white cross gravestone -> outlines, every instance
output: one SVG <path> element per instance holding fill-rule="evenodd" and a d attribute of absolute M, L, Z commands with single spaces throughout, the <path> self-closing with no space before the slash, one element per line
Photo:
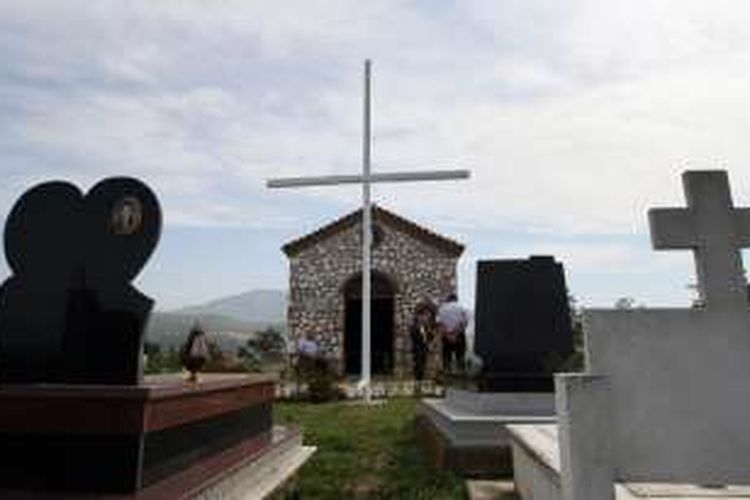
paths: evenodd
<path fill-rule="evenodd" d="M 371 394 L 371 341 L 370 337 L 371 325 L 371 252 L 372 230 L 371 203 L 371 183 L 453 180 L 470 178 L 469 170 L 455 170 L 375 173 L 371 173 L 371 118 L 370 89 L 371 61 L 365 60 L 364 77 L 363 167 L 362 175 L 338 175 L 286 178 L 269 180 L 266 185 L 271 188 L 281 188 L 357 184 L 362 186 L 362 325 L 362 373 L 358 389 L 369 402 Z"/>
<path fill-rule="evenodd" d="M 699 289 L 704 307 L 689 309 L 593 310 L 584 311 L 586 374 L 558 374 L 556 380 L 557 440 L 552 427 L 535 429 L 521 426 L 512 428 L 519 464 L 531 464 L 522 447 L 544 446 L 555 448 L 546 467 L 557 470 L 559 494 L 551 497 L 567 500 L 603 500 L 615 498 L 615 483 L 687 483 L 701 485 L 750 484 L 750 315 L 740 248 L 750 246 L 750 208 L 733 209 L 726 171 L 689 171 L 682 174 L 687 200 L 687 209 L 654 209 L 649 212 L 652 242 L 655 249 L 692 249 L 695 256 Z M 532 487 L 533 466 L 515 473 L 521 489 Z"/>
<path fill-rule="evenodd" d="M 724 308 L 733 309 L 747 307 L 747 286 L 743 270 L 740 248 L 750 246 L 750 209 L 737 209 L 733 207 L 726 174 L 721 172 L 690 172 L 683 177 L 688 208 L 684 209 L 654 209 L 649 212 L 652 242 L 655 249 L 693 249 L 694 253 L 700 297 L 705 306 L 714 310 Z"/>

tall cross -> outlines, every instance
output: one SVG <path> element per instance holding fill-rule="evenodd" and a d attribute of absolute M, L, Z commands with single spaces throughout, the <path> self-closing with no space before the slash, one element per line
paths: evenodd
<path fill-rule="evenodd" d="M 688 208 L 653 209 L 649 211 L 652 244 L 655 249 L 691 249 L 694 253 L 699 294 L 708 309 L 739 310 L 748 308 L 748 292 L 742 264 L 741 248 L 750 246 L 750 208 L 735 208 L 733 205 L 726 171 L 686 171 L 683 175 L 683 183 Z"/>
<path fill-rule="evenodd" d="M 274 179 L 267 181 L 268 188 L 280 188 L 351 184 L 361 184 L 362 188 L 362 345 L 361 378 L 359 388 L 366 400 L 370 400 L 371 358 L 371 256 L 372 228 L 371 205 L 371 183 L 448 180 L 453 179 L 467 179 L 470 175 L 469 170 L 456 170 L 378 173 L 371 173 L 371 125 L 370 86 L 371 62 L 367 59 L 364 64 L 364 110 L 363 133 L 363 169 L 361 175 L 336 175 Z"/>

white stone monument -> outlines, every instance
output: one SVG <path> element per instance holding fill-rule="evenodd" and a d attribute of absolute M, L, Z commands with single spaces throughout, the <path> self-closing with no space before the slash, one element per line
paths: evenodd
<path fill-rule="evenodd" d="M 735 485 L 750 485 L 750 317 L 747 287 L 742 267 L 741 248 L 750 246 L 750 208 L 733 208 L 726 171 L 689 171 L 682 174 L 688 208 L 650 210 L 649 218 L 654 249 L 693 249 L 702 306 L 692 309 L 586 310 L 584 316 L 587 374 L 557 374 L 556 381 L 557 426 L 512 426 L 515 478 L 522 499 L 604 500 L 616 498 L 704 498 L 713 497 L 750 498 L 750 488 Z"/>

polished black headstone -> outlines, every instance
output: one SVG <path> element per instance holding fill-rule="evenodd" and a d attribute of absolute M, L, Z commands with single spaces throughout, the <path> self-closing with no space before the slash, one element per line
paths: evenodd
<path fill-rule="evenodd" d="M 17 201 L 6 221 L 5 234 L 5 254 L 13 274 L 0 286 L 0 381 L 7 383 L 26 383 L 137 384 L 141 377 L 141 352 L 144 328 L 154 301 L 139 292 L 130 283 L 138 274 L 155 248 L 161 231 L 161 211 L 156 196 L 146 185 L 134 178 L 108 178 L 97 184 L 84 196 L 78 188 L 66 182 L 47 182 L 30 189 Z"/>
<path fill-rule="evenodd" d="M 552 257 L 532 257 L 527 260 L 490 260 L 478 262 L 476 288 L 475 335 L 475 351 L 482 359 L 484 388 L 490 390 L 518 392 L 553 390 L 553 371 L 573 352 L 573 338 L 570 312 L 562 264 L 555 262 Z"/>

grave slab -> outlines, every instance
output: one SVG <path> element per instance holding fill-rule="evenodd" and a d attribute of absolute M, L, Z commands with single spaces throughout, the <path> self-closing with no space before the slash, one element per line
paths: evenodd
<path fill-rule="evenodd" d="M 161 226 L 161 213 L 156 195 L 138 179 L 119 177 L 99 181 L 85 196 L 72 183 L 45 182 L 27 191 L 14 206 L 5 223 L 5 250 L 11 273 L 0 288 L 0 498 L 153 499 L 192 498 L 213 490 L 225 498 L 243 498 L 247 495 L 235 486 L 251 484 L 250 494 L 258 498 L 285 480 L 310 454 L 296 429 L 272 426 L 272 408 L 277 378 L 266 375 L 205 375 L 198 381 L 186 381 L 179 375 L 143 378 L 143 332 L 154 302 L 131 284 L 157 245 Z"/>
<path fill-rule="evenodd" d="M 247 375 L 243 376 L 207 375 L 202 383 L 186 383 L 178 376 L 148 378 L 141 386 L 69 386 L 53 384 L 0 386 L 0 466 L 6 472 L 0 476 L 0 491 L 34 491 L 42 493 L 142 495 L 157 490 L 182 491 L 188 485 L 195 487 L 196 478 L 187 476 L 185 471 L 200 469 L 204 475 L 210 464 L 220 462 L 222 466 L 216 473 L 293 439 L 299 441 L 296 431 L 272 427 L 271 414 L 275 377 L 267 375 Z"/>
<path fill-rule="evenodd" d="M 561 474 L 558 430 L 557 425 L 508 425 L 509 436 L 512 443 L 515 487 L 520 499 L 549 500 L 563 500 L 560 480 Z M 732 485 L 718 488 L 685 483 L 663 483 L 653 482 L 647 483 L 627 482 L 614 485 L 614 499 L 621 500 L 660 499 L 665 500 L 699 500 L 724 498 L 750 500 L 750 486 Z"/>
<path fill-rule="evenodd" d="M 555 422 L 552 371 L 572 352 L 572 336 L 563 267 L 551 257 L 534 256 L 528 259 L 479 261 L 477 265 L 477 286 L 475 351 L 483 360 L 483 369 L 479 375 L 454 374 L 448 378 L 454 387 L 447 389 L 445 399 L 425 399 L 420 406 L 420 423 L 424 449 L 434 465 L 459 472 L 469 477 L 510 476 L 510 443 L 505 428 L 506 424 Z"/>
<path fill-rule="evenodd" d="M 552 393 L 485 393 L 449 388 L 445 398 L 428 398 L 421 401 L 418 407 L 418 423 L 420 440 L 429 460 L 434 467 L 450 470 L 472 477 L 487 477 L 508 476 L 510 472 L 510 442 L 504 426 L 514 423 L 545 423 L 554 421 L 554 402 Z"/>
<path fill-rule="evenodd" d="M 556 412 L 558 419 L 554 432 L 515 427 L 511 429 L 517 487 L 530 499 L 545 495 L 566 500 L 603 500 L 617 498 L 647 498 L 656 493 L 667 499 L 684 496 L 742 498 L 750 481 L 747 459 L 750 454 L 750 370 L 750 311 L 740 249 L 750 245 L 750 209 L 733 207 L 726 171 L 688 171 L 683 176 L 688 208 L 653 209 L 649 213 L 652 242 L 656 249 L 692 249 L 697 271 L 700 302 L 692 309 L 584 310 L 586 374 L 556 374 Z M 556 489 L 539 480 L 542 469 L 560 484 Z"/>
<path fill-rule="evenodd" d="M 467 480 L 467 489 L 469 500 L 518 500 L 518 496 L 514 492 L 514 487 L 512 481 L 502 480 Z"/>

